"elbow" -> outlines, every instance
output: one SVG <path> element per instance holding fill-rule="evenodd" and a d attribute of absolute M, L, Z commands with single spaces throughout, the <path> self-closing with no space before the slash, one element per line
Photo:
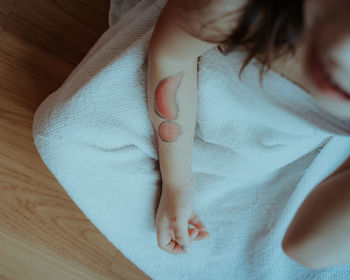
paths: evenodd
<path fill-rule="evenodd" d="M 308 248 L 300 246 L 296 246 L 295 244 L 291 244 L 289 240 L 285 238 L 282 242 L 281 246 L 284 253 L 291 259 L 296 262 L 300 265 L 312 270 L 324 268 L 326 267 L 322 265 L 318 262 L 317 263 L 317 258 L 309 256 L 307 250 Z"/>
<path fill-rule="evenodd" d="M 301 265 L 309 269 L 318 269 L 322 267 L 320 263 L 320 259 L 322 251 L 322 246 L 316 246 L 320 244 L 315 244 L 315 240 L 314 236 L 304 223 L 302 225 L 299 220 L 297 224 L 295 218 L 289 226 L 283 238 L 281 245 L 283 252 L 291 259 Z"/>

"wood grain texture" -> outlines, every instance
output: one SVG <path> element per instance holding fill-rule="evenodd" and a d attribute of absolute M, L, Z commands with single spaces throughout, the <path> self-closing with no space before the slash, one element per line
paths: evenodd
<path fill-rule="evenodd" d="M 85 216 L 66 193 L 41 160 L 32 139 L 32 126 L 33 114 L 42 101 L 60 86 L 101 35 L 108 27 L 108 18 L 109 0 L 0 0 L 0 164 L 0 280 L 7 280 L 102 279 L 149 279 L 145 274 L 123 256 L 99 231 Z"/>

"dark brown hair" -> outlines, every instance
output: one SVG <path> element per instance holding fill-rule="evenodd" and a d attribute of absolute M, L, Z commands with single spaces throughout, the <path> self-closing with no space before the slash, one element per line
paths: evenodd
<path fill-rule="evenodd" d="M 224 54 L 234 50 L 242 44 L 248 52 L 240 71 L 239 78 L 245 67 L 256 54 L 261 54 L 263 58 L 260 74 L 260 81 L 261 81 L 265 65 L 270 66 L 273 59 L 280 57 L 291 52 L 294 54 L 296 49 L 296 45 L 301 36 L 303 25 L 303 15 L 302 10 L 303 4 L 303 0 L 289 0 L 285 1 L 277 0 L 249 0 L 243 9 L 238 25 L 233 33 L 229 38 L 221 42 L 226 46 L 224 50 L 220 45 L 219 48 L 220 52 Z"/>
<path fill-rule="evenodd" d="M 296 50 L 296 46 L 302 34 L 304 22 L 303 19 L 303 0 L 246 0 L 247 2 L 237 10 L 233 12 L 222 13 L 217 17 L 211 20 L 200 23 L 200 32 L 204 41 L 219 43 L 219 51 L 224 55 L 237 49 L 243 49 L 248 52 L 239 73 L 240 80 L 243 71 L 246 66 L 254 56 L 259 55 L 262 60 L 262 66 L 260 70 L 260 84 L 264 73 L 265 66 L 270 66 L 273 60 L 290 53 L 294 54 Z M 206 7 L 218 7 L 222 1 L 208 0 L 200 1 L 189 1 L 186 8 L 192 11 L 198 11 L 198 14 L 204 17 Z M 238 14 L 234 27 L 229 33 L 223 34 L 225 39 L 221 40 L 209 38 L 215 38 L 208 34 L 216 34 L 223 29 L 215 26 L 218 21 L 223 25 L 228 27 L 233 20 L 233 14 Z M 228 0 L 227 10 L 230 10 L 230 3 Z"/>

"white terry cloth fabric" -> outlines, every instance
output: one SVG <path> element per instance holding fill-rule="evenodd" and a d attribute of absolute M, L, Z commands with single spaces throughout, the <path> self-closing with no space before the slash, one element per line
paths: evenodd
<path fill-rule="evenodd" d="M 350 123 L 332 116 L 317 106 L 310 95 L 298 86 L 276 72 L 267 72 L 262 88 L 259 84 L 260 63 L 255 59 L 247 66 L 240 81 L 237 75 L 244 59 L 244 53 L 234 52 L 225 56 L 216 48 L 204 53 L 199 62 L 197 120 L 194 139 L 192 168 L 196 178 L 194 209 L 212 236 L 207 240 L 194 242 L 188 254 L 172 255 L 160 249 L 157 243 L 155 216 L 161 192 L 160 174 L 155 141 L 147 109 L 146 95 L 147 49 L 155 23 L 166 1 L 142 0 L 129 10 L 105 32 L 61 86 L 41 103 L 34 115 L 33 135 L 38 151 L 44 162 L 71 198 L 107 239 L 131 261 L 153 279 L 277 279 L 339 279 L 349 279 L 350 265 L 346 264 L 317 270 L 308 269 L 285 255 L 281 247 L 284 233 L 308 193 L 350 156 Z"/>

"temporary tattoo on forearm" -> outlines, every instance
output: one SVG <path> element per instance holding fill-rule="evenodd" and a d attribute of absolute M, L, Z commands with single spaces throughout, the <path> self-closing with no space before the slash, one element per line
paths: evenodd
<path fill-rule="evenodd" d="M 160 81 L 155 91 L 154 100 L 154 110 L 157 115 L 162 118 L 168 120 L 160 123 L 158 130 L 159 136 L 162 141 L 168 142 L 172 142 L 176 141 L 182 130 L 179 124 L 171 121 L 178 119 L 179 106 L 176 98 L 177 90 L 178 89 L 183 77 L 184 71 L 181 72 L 166 78 Z"/>

